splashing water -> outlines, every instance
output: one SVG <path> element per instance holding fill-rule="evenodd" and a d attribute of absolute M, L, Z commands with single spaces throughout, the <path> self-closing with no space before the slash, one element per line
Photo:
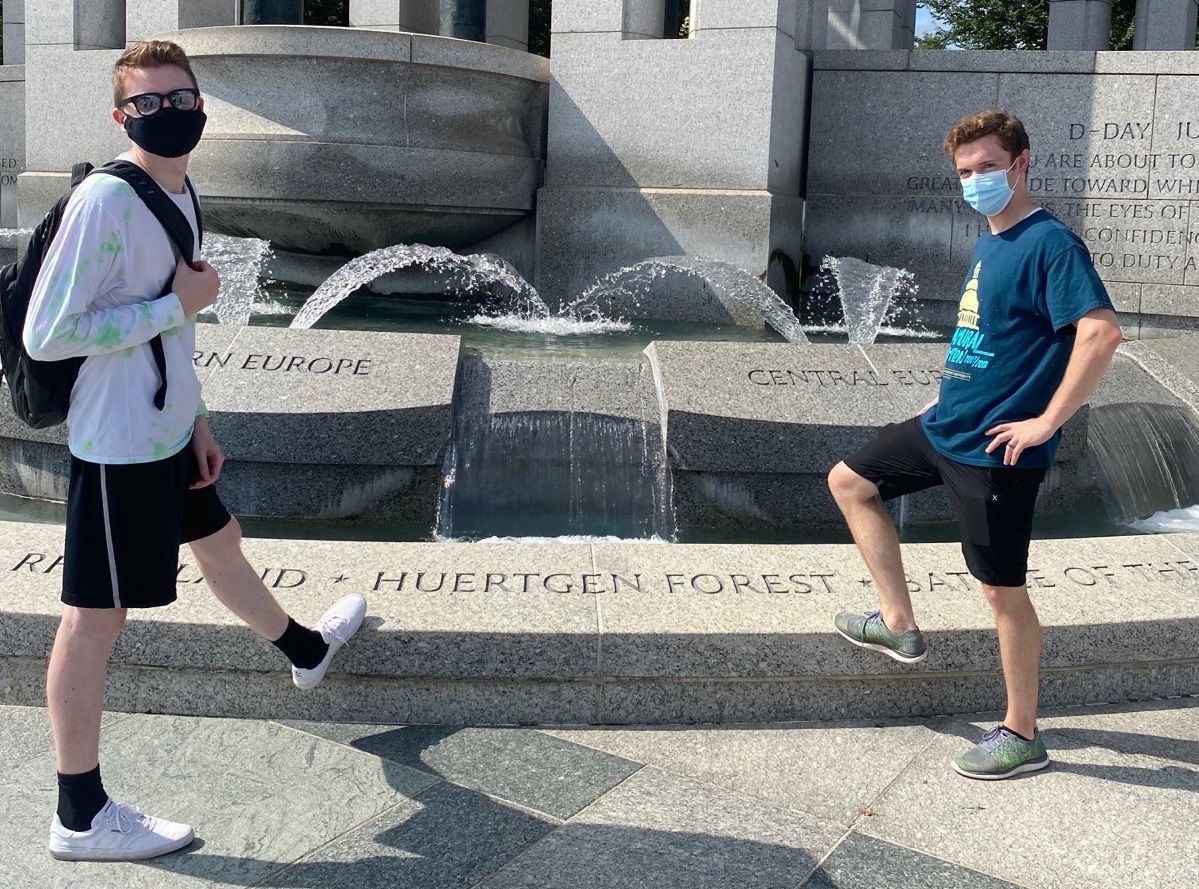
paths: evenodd
<path fill-rule="evenodd" d="M 0 228 L 0 250 L 11 251 L 18 251 L 20 244 L 21 238 L 32 234 L 33 229 Z"/>
<path fill-rule="evenodd" d="M 256 302 L 265 299 L 263 287 L 264 270 L 274 254 L 268 241 L 258 239 L 209 234 L 204 237 L 203 256 L 216 270 L 221 280 L 221 288 L 214 309 L 220 323 L 247 325 Z"/>
<path fill-rule="evenodd" d="M 291 328 L 308 329 L 337 305 L 363 287 L 385 275 L 405 269 L 416 268 L 444 276 L 446 291 L 464 295 L 487 293 L 502 301 L 507 310 L 522 318 L 547 318 L 551 313 L 535 289 L 507 261 L 495 256 L 478 254 L 461 256 L 445 248 L 419 245 L 395 245 L 377 250 L 350 261 L 340 268 L 313 293 L 292 321 Z"/>
<path fill-rule="evenodd" d="M 1142 533 L 1171 533 L 1199 531 L 1199 504 L 1189 507 L 1158 512 L 1147 518 L 1130 523 L 1129 527 Z"/>
<path fill-rule="evenodd" d="M 1186 509 L 1199 502 L 1199 422 L 1194 413 L 1184 407 L 1150 403 L 1119 403 L 1091 408 L 1088 417 L 1088 445 L 1099 486 L 1115 519 L 1126 524 L 1165 512 Z"/>
<path fill-rule="evenodd" d="M 840 313 L 851 344 L 869 344 L 875 342 L 880 332 L 886 328 L 915 331 L 920 329 L 916 314 L 916 296 L 918 289 L 913 274 L 907 270 L 874 265 L 855 258 L 825 256 L 815 280 L 812 292 L 813 308 L 825 323 Z"/>
<path fill-rule="evenodd" d="M 791 343 L 806 343 L 807 338 L 797 318 L 773 290 L 744 270 L 725 262 L 689 256 L 651 258 L 601 277 L 572 302 L 564 306 L 564 313 L 580 318 L 635 317 L 669 320 L 698 320 L 754 326 L 766 323 Z"/>
<path fill-rule="evenodd" d="M 633 325 L 629 321 L 598 318 L 588 319 L 559 315 L 542 318 L 528 318 L 515 314 L 493 315 L 479 314 L 468 319 L 466 323 L 512 332 L 538 333 L 551 336 L 564 336 L 598 335 L 631 330 Z"/>

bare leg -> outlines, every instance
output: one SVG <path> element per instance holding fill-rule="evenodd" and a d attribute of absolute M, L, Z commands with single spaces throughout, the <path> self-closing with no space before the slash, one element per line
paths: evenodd
<path fill-rule="evenodd" d="M 58 771 L 65 774 L 78 774 L 90 771 L 98 765 L 98 749 L 108 660 L 116 640 L 125 624 L 126 609 L 91 609 L 65 606 L 52 650 L 47 677 L 47 703 L 51 719 L 56 750 Z"/>
<path fill-rule="evenodd" d="M 1031 738 L 1036 727 L 1039 687 L 1039 671 L 1042 643 L 1042 633 L 1038 618 L 1025 586 L 1015 587 L 1000 587 L 983 584 L 983 590 L 995 614 L 1008 703 L 1004 724 L 1021 735 Z"/>
<path fill-rule="evenodd" d="M 917 627 L 908 590 L 897 533 L 893 520 L 881 503 L 878 489 L 873 483 L 859 475 L 842 462 L 829 473 L 829 487 L 848 524 L 854 539 L 878 590 L 883 620 L 892 632 L 900 633 Z"/>
<path fill-rule="evenodd" d="M 241 548 L 241 529 L 236 519 L 232 519 L 224 529 L 208 537 L 190 544 L 201 572 L 218 600 L 267 641 L 276 641 L 283 635 L 288 625 L 288 616 L 244 557 Z"/>

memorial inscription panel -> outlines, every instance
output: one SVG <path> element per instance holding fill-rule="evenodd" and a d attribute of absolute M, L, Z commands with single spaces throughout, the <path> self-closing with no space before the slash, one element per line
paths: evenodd
<path fill-rule="evenodd" d="M 1032 144 L 1029 185 L 1034 200 L 1057 216 L 1081 237 L 1121 311 L 1199 317 L 1199 77 L 1156 75 L 1149 71 L 1137 74 L 993 73 L 994 96 L 978 107 L 955 107 L 954 116 L 994 105 L 1008 109 L 1024 120 Z M 924 110 L 921 103 L 970 73 L 834 72 L 818 80 L 816 103 L 845 116 L 834 126 L 842 142 L 853 133 L 865 156 L 849 162 L 848 172 L 873 168 L 874 175 L 837 175 L 834 165 L 814 161 L 809 220 L 813 258 L 817 252 L 854 253 L 876 262 L 905 265 L 916 273 L 923 299 L 957 300 L 973 248 L 988 224 L 962 200 L 960 184 L 950 161 L 939 150 L 946 131 L 944 110 Z M 890 154 L 895 146 L 882 129 L 897 122 L 873 106 L 854 111 L 855 103 L 842 101 L 850 94 L 867 94 L 883 78 L 890 78 L 915 111 L 902 119 L 904 156 Z M 1001 56 L 991 62 L 1002 70 Z"/>
<path fill-rule="evenodd" d="M 912 415 L 915 408 L 931 399 L 939 386 L 945 351 L 944 345 L 896 347 L 885 367 L 873 362 L 859 347 L 844 345 L 785 345 L 655 342 L 645 352 L 655 366 L 668 416 L 668 448 L 676 468 L 696 471 L 825 474 L 837 460 L 863 444 L 877 428 Z"/>
<path fill-rule="evenodd" d="M 197 343 L 193 359 L 219 439 L 231 457 L 256 462 L 354 464 L 435 466 L 452 428 L 452 402 L 460 355 L 460 338 L 451 336 L 320 330 L 287 330 L 202 324 L 197 327 Z"/>
<path fill-rule="evenodd" d="M 427 597 L 463 595 L 519 596 L 663 595 L 697 600 L 717 596 L 750 597 L 800 597 L 816 593 L 851 595 L 873 584 L 865 570 L 803 570 L 802 559 L 793 573 L 762 573 L 750 565 L 730 564 L 720 571 L 690 572 L 635 571 L 613 572 L 478 570 L 456 570 L 451 566 L 434 570 L 405 570 L 404 565 L 364 565 L 359 562 L 320 566 L 268 565 L 257 572 L 268 588 L 275 590 L 297 590 L 303 588 L 368 591 L 376 594 Z M 1047 567 L 1031 565 L 1028 574 L 1029 589 L 1141 588 L 1148 582 L 1199 584 L 1199 563 L 1180 554 L 1175 558 L 1152 560 L 1119 559 L 1067 561 Z M 940 568 L 906 575 L 907 587 L 910 593 L 979 592 L 979 584 L 957 560 Z M 65 561 L 61 549 L 48 549 L 24 551 L 3 566 L 9 574 L 29 574 L 58 579 Z M 177 568 L 177 583 L 180 587 L 205 583 L 195 563 L 183 560 Z"/>

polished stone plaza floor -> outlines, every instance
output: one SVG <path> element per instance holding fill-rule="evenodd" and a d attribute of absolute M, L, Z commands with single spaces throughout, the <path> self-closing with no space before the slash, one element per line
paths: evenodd
<path fill-rule="evenodd" d="M 1042 721 L 1054 762 L 1048 771 L 1001 783 L 970 782 L 949 771 L 947 760 L 990 726 L 989 717 L 877 723 L 558 729 L 368 726 L 110 714 L 105 725 L 103 759 L 108 790 L 158 815 L 194 824 L 198 840 L 186 851 L 146 864 L 96 865 L 53 862 L 43 846 L 56 795 L 47 714 L 37 708 L 0 707 L 0 885 L 6 889 L 224 887 L 479 887 L 485 889 L 805 887 L 825 889 L 1002 889 L 1122 889 L 1194 887 L 1199 870 L 1199 699 L 1053 711 Z"/>

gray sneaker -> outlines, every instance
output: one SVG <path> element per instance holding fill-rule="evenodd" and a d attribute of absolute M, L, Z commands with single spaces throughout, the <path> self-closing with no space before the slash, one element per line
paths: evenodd
<path fill-rule="evenodd" d="M 951 762 L 953 769 L 963 776 L 985 780 L 999 780 L 1023 773 L 1042 769 L 1049 765 L 1049 757 L 1039 729 L 1031 742 L 1015 734 L 1005 726 L 1000 725 L 985 734 L 978 744 Z"/>
<path fill-rule="evenodd" d="M 834 620 L 835 628 L 845 639 L 862 648 L 881 652 L 902 663 L 913 664 L 923 661 L 927 655 L 927 649 L 921 632 L 916 628 L 899 634 L 893 633 L 886 625 L 879 611 L 864 615 L 846 612 L 838 613 Z"/>

